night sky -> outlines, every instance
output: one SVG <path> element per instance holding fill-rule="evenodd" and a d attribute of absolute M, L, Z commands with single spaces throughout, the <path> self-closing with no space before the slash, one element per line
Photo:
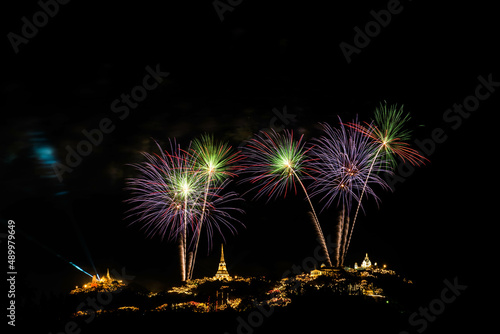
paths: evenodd
<path fill-rule="evenodd" d="M 3 234 L 9 219 L 16 221 L 18 281 L 24 294 L 64 293 L 90 279 L 61 258 L 68 259 L 93 274 L 90 257 L 101 274 L 108 268 L 133 274 L 135 282 L 154 290 L 164 288 L 179 279 L 177 244 L 164 242 L 157 237 L 148 240 L 142 231 L 125 219 L 129 194 L 124 189 L 126 178 L 137 174 L 128 164 L 142 161 L 141 151 L 156 152 L 153 139 L 164 145 L 174 136 L 183 145 L 206 131 L 236 147 L 259 130 L 282 124 L 273 109 L 295 116 L 284 125 L 309 139 L 321 135 L 319 122 L 338 124 L 337 114 L 348 121 L 356 116 L 367 122 L 381 101 L 402 104 L 410 114 L 414 140 L 428 143 L 427 163 L 394 185 L 394 192 L 379 190 L 381 204 L 365 201 L 365 213 L 358 218 L 346 264 L 360 263 L 367 251 L 372 261 L 385 265 L 430 288 L 428 300 L 440 292 L 444 279 L 456 277 L 470 286 L 469 297 L 478 291 L 474 281 L 487 255 L 495 254 L 493 244 L 486 240 L 495 228 L 491 207 L 496 187 L 493 139 L 499 103 L 500 83 L 480 90 L 482 94 L 491 93 L 465 118 L 445 111 L 476 93 L 479 77 L 499 83 L 498 21 L 494 9 L 457 3 L 439 7 L 432 2 L 402 1 L 390 21 L 347 61 L 339 45 L 343 42 L 355 46 L 355 26 L 364 31 L 366 23 L 375 20 L 370 12 L 387 9 L 389 1 L 354 2 L 325 7 L 325 3 L 245 1 L 219 16 L 211 1 L 187 2 L 118 2 L 114 5 L 85 1 L 65 3 L 32 37 L 13 47 L 8 33 L 22 34 L 24 15 L 30 20 L 41 7 L 34 0 L 17 3 L 2 11 L 3 67 L 0 83 L 2 118 L 0 122 L 2 187 L 0 210 Z M 308 206 L 301 192 L 269 203 L 246 194 L 238 235 L 226 234 L 225 254 L 230 274 L 279 278 L 285 270 L 311 256 L 316 245 L 313 226 L 307 215 Z M 71 172 L 64 173 L 60 182 L 51 165 L 66 162 L 67 146 L 74 148 L 85 138 L 81 131 L 97 129 L 104 118 L 111 120 L 113 128 Z M 142 83 L 148 68 L 170 73 L 127 113 L 113 111 L 112 103 Z M 202 239 L 195 277 L 214 276 L 219 260 L 221 237 L 214 235 L 214 247 L 209 254 L 206 239 Z M 337 211 L 334 207 L 319 214 L 325 235 L 334 234 Z M 248 188 L 236 184 L 231 189 L 242 193 Z M 441 142 L 429 147 L 434 132 Z"/>

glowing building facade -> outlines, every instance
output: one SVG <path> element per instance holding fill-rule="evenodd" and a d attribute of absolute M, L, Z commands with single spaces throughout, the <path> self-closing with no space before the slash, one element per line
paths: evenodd
<path fill-rule="evenodd" d="M 368 268 L 372 266 L 370 265 L 372 265 L 367 253 L 366 254 L 365 259 L 363 261 L 361 265 L 362 268 Z"/>
<path fill-rule="evenodd" d="M 334 268 L 328 267 L 327 268 L 325 264 L 321 264 L 321 265 L 320 269 L 315 269 L 310 272 L 310 276 L 312 277 L 323 276 L 334 276 L 334 274 L 336 271 Z"/>
<path fill-rule="evenodd" d="M 221 244 L 221 256 L 219 264 L 218 269 L 214 278 L 217 279 L 221 280 L 222 279 L 229 279 L 231 278 L 227 270 L 227 269 L 224 257 L 223 247 Z"/>
<path fill-rule="evenodd" d="M 357 261 L 354 265 L 354 269 L 357 270 L 363 270 L 367 269 L 374 270 L 378 269 L 378 267 L 377 262 L 373 263 L 373 265 L 369 258 L 367 252 L 362 263 L 361 262 L 361 266 L 358 266 Z M 384 265 L 383 269 L 385 269 L 387 267 Z"/>

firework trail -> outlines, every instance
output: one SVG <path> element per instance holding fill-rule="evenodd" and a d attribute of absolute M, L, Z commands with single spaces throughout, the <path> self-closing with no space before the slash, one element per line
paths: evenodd
<path fill-rule="evenodd" d="M 392 105 L 389 107 L 385 104 L 380 103 L 380 107 L 375 109 L 375 121 L 365 125 L 361 125 L 358 123 L 350 123 L 346 125 L 354 129 L 373 141 L 377 148 L 373 158 L 360 196 L 358 202 L 347 244 L 346 251 L 347 252 L 361 203 L 362 198 L 367 188 L 368 181 L 374 167 L 377 163 L 379 156 L 381 160 L 394 166 L 396 165 L 396 157 L 400 157 L 404 162 L 408 161 L 413 165 L 418 165 L 423 164 L 426 159 L 415 150 L 409 147 L 408 141 L 411 135 L 411 131 L 404 128 L 405 124 L 410 120 L 409 114 L 404 114 L 402 105 L 398 110 L 397 105 Z"/>
<path fill-rule="evenodd" d="M 302 177 L 309 177 L 308 167 L 306 165 L 309 161 L 306 155 L 308 151 L 305 147 L 302 135 L 298 140 L 294 140 L 293 136 L 293 132 L 285 130 L 283 135 L 278 134 L 273 130 L 270 134 L 261 130 L 261 134 L 257 135 L 244 146 L 244 155 L 248 158 L 245 162 L 245 168 L 243 172 L 251 175 L 242 181 L 252 183 L 254 186 L 250 191 L 260 188 L 254 198 L 258 198 L 266 194 L 268 195 L 268 201 L 283 195 L 285 197 L 290 190 L 297 194 L 296 181 L 299 183 L 305 194 L 307 200 L 311 208 L 311 214 L 316 227 L 316 231 L 326 257 L 329 266 L 332 265 L 327 249 L 323 233 L 317 216 L 306 189 L 301 180 Z"/>
<path fill-rule="evenodd" d="M 341 254 L 339 257 L 339 266 L 343 266 L 346 251 L 347 235 L 348 237 L 349 227 L 350 218 L 349 216 L 345 216 L 345 210 L 342 210 L 343 223 L 343 227 L 342 244 Z"/>
<path fill-rule="evenodd" d="M 245 225 L 232 215 L 237 214 L 243 214 L 245 211 L 235 206 L 237 202 L 244 201 L 236 192 L 223 192 L 231 180 L 226 180 L 218 187 L 214 189 L 208 194 L 205 208 L 204 223 L 208 244 L 208 249 L 211 249 L 213 244 L 213 235 L 216 230 L 225 242 L 225 237 L 223 232 L 223 228 L 227 229 L 233 235 L 237 234 L 236 224 Z M 203 204 L 197 204 L 200 206 Z"/>
<path fill-rule="evenodd" d="M 371 140 L 352 128 L 346 128 L 339 117 L 340 128 L 333 128 L 326 123 L 321 124 L 325 135 L 313 141 L 314 146 L 310 150 L 312 173 L 314 177 L 311 186 L 311 197 L 321 196 L 320 202 L 324 202 L 323 210 L 327 208 L 337 199 L 336 205 L 341 208 L 338 224 L 336 263 L 338 267 L 343 262 L 340 253 L 344 253 L 344 236 L 348 233 L 344 230 L 349 228 L 349 223 L 345 224 L 345 216 L 348 219 L 353 201 L 360 202 L 363 187 L 378 203 L 378 197 L 370 186 L 363 186 L 367 178 L 370 184 L 377 184 L 384 188 L 388 188 L 387 184 L 378 175 L 369 173 L 370 167 L 378 172 L 387 171 L 384 164 L 380 161 L 371 166 L 375 151 L 375 147 Z M 356 118 L 351 124 L 358 124 Z"/>
<path fill-rule="evenodd" d="M 185 256 L 186 244 L 184 235 L 182 235 L 179 239 L 179 246 L 180 264 L 181 276 L 181 280 L 184 281 L 186 280 L 186 260 Z"/>
<path fill-rule="evenodd" d="M 205 187 L 201 211 L 201 216 L 195 232 L 195 238 L 193 259 L 190 265 L 188 278 L 191 279 L 195 264 L 199 240 L 205 216 L 207 202 L 207 198 L 211 186 L 219 184 L 229 177 L 233 177 L 237 174 L 233 172 L 241 168 L 233 165 L 243 158 L 238 153 L 231 153 L 231 146 L 228 146 L 227 143 L 216 142 L 212 136 L 206 134 L 195 140 L 192 149 L 192 156 L 195 162 L 195 166 L 197 170 L 205 179 Z"/>
<path fill-rule="evenodd" d="M 336 262 L 336 266 L 338 267 L 340 266 L 340 262 L 342 247 L 342 243 L 344 231 L 344 218 L 345 218 L 344 214 L 344 210 L 342 210 L 339 214 L 337 226 L 337 241 L 335 257 Z"/>
<path fill-rule="evenodd" d="M 191 251 L 189 252 L 188 252 L 186 261 L 187 263 L 187 278 L 189 281 L 191 274 L 191 270 L 192 272 L 191 266 L 193 259 L 193 252 Z"/>

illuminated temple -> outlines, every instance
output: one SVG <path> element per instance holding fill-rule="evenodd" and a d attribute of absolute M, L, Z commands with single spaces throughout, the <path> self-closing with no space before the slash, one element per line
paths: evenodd
<path fill-rule="evenodd" d="M 366 253 L 366 255 L 360 267 L 359 268 L 356 262 L 353 269 L 367 269 L 372 267 L 372 264 L 368 256 L 368 253 Z M 375 268 L 377 265 L 376 261 L 374 264 Z"/>
<path fill-rule="evenodd" d="M 107 269 L 107 274 L 99 278 L 95 275 L 92 276 L 92 281 L 85 284 L 81 287 L 76 286 L 75 289 L 70 292 L 72 294 L 89 291 L 96 290 L 100 290 L 113 291 L 125 285 L 122 280 L 118 280 L 111 277 L 109 273 L 109 269 Z"/>
<path fill-rule="evenodd" d="M 231 278 L 227 270 L 226 264 L 225 262 L 223 249 L 223 245 L 221 245 L 221 256 L 217 272 L 216 273 L 214 278 L 219 280 L 226 279 L 231 279 Z"/>

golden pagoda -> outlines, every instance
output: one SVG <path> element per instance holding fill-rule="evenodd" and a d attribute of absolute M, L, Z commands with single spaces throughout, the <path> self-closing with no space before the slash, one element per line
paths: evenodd
<path fill-rule="evenodd" d="M 224 257 L 223 246 L 221 243 L 221 257 L 217 272 L 215 276 L 215 279 L 220 279 L 218 280 L 225 279 L 230 279 L 230 276 L 227 270 L 225 261 Z"/>
<path fill-rule="evenodd" d="M 368 253 L 366 253 L 365 259 L 363 261 L 361 265 L 362 268 L 367 268 L 371 267 L 372 264 L 371 263 L 370 259 L 368 257 Z"/>

